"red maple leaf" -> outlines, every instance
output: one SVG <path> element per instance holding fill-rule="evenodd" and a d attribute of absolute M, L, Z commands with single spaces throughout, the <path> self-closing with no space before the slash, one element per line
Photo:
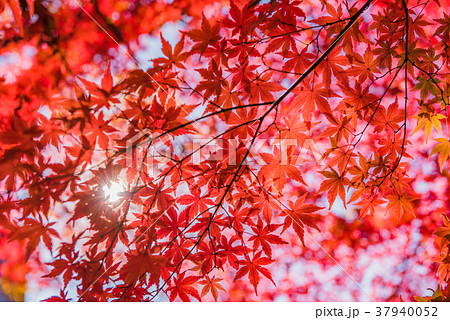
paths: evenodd
<path fill-rule="evenodd" d="M 307 83 L 293 90 L 293 92 L 297 95 L 287 112 L 288 113 L 291 111 L 301 111 L 304 120 L 311 121 L 312 118 L 317 107 L 320 112 L 328 117 L 332 117 L 332 111 L 330 107 L 328 99 L 334 97 L 340 97 L 336 94 L 330 89 L 325 87 L 324 83 L 316 84 L 311 83 Z"/>
<path fill-rule="evenodd" d="M 266 257 L 261 257 L 262 252 L 260 251 L 255 253 L 252 259 L 247 255 L 245 255 L 245 260 L 240 260 L 239 264 L 243 266 L 236 273 L 234 280 L 235 281 L 243 277 L 248 274 L 248 279 L 249 277 L 250 282 L 253 286 L 256 294 L 257 294 L 257 287 L 259 283 L 260 279 L 260 273 L 267 278 L 275 285 L 275 283 L 272 278 L 271 274 L 267 268 L 262 267 L 271 263 L 273 261 Z"/>
<path fill-rule="evenodd" d="M 312 213 L 324 208 L 311 204 L 304 204 L 308 193 L 305 193 L 294 202 L 296 203 L 290 202 L 289 205 L 290 209 L 283 210 L 280 216 L 285 216 L 283 228 L 283 232 L 288 228 L 292 226 L 294 230 L 297 234 L 304 245 L 305 245 L 304 241 L 305 227 L 310 227 L 315 229 L 319 231 L 317 224 L 319 219 L 317 215 Z"/>
<path fill-rule="evenodd" d="M 201 298 L 197 290 L 194 285 L 198 282 L 199 277 L 195 276 L 186 276 L 186 272 L 182 272 L 184 273 L 179 274 L 177 278 L 173 280 L 173 284 L 167 288 L 167 291 L 170 292 L 170 300 L 173 301 L 178 297 L 183 301 L 188 302 L 190 301 L 189 295 L 193 297 L 199 301 L 201 301 Z"/>

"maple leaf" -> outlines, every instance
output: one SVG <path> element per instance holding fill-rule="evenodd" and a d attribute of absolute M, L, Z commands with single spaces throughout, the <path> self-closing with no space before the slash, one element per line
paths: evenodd
<path fill-rule="evenodd" d="M 342 66 L 347 65 L 348 61 L 345 56 L 339 55 L 339 51 L 335 49 L 331 52 L 317 68 L 317 72 L 322 73 L 323 77 L 322 82 L 323 80 L 324 88 L 329 89 L 331 85 L 332 75 L 333 75 L 340 81 L 344 84 L 348 84 L 348 77 L 345 71 Z"/>
<path fill-rule="evenodd" d="M 239 264 L 243 266 L 236 273 L 235 277 L 233 281 L 235 281 L 243 277 L 248 274 L 248 279 L 249 277 L 250 282 L 253 286 L 256 294 L 257 294 L 257 287 L 259 283 L 260 279 L 260 273 L 268 279 L 275 285 L 270 272 L 266 267 L 262 267 L 271 263 L 273 261 L 266 257 L 261 257 L 262 253 L 261 250 L 253 255 L 252 259 L 247 255 L 245 255 L 245 260 L 240 260 Z"/>
<path fill-rule="evenodd" d="M 346 207 L 345 194 L 346 196 L 345 190 L 345 186 L 349 184 L 349 180 L 344 176 L 344 172 L 340 174 L 330 167 L 330 171 L 323 171 L 321 172 L 327 179 L 322 182 L 318 192 L 328 191 L 328 200 L 331 208 L 338 194 L 343 202 L 345 208 Z"/>
<path fill-rule="evenodd" d="M 417 15 L 410 25 L 411 30 L 410 33 L 411 40 L 413 40 L 413 38 L 416 34 L 419 38 L 427 38 L 428 36 L 426 33 L 426 28 L 423 28 L 429 25 L 432 25 L 432 23 L 425 20 L 424 18 L 424 14 L 419 14 L 421 15 Z"/>
<path fill-rule="evenodd" d="M 441 82 L 438 78 L 422 76 L 418 78 L 418 81 L 414 88 L 414 90 L 416 90 L 420 89 L 420 96 L 422 100 L 426 99 L 429 93 L 430 93 L 434 96 L 438 94 L 439 90 L 437 86 L 437 84 Z"/>
<path fill-rule="evenodd" d="M 45 277 L 52 278 L 57 276 L 62 275 L 64 282 L 65 287 L 69 283 L 73 276 L 75 270 L 74 269 L 73 261 L 71 261 L 64 259 L 57 259 L 48 264 L 54 268 L 54 269 L 44 276 Z"/>
<path fill-rule="evenodd" d="M 200 81 L 200 82 L 196 88 L 199 92 L 205 91 L 204 95 L 205 99 L 211 97 L 213 94 L 219 97 L 222 90 L 222 86 L 226 83 L 222 76 L 222 69 L 218 66 L 214 60 L 212 59 L 210 69 L 196 69 L 200 73 L 204 80 Z"/>
<path fill-rule="evenodd" d="M 49 228 L 57 223 L 55 222 L 48 223 L 44 226 L 42 219 L 38 221 L 30 218 L 24 218 L 23 221 L 24 223 L 22 227 L 15 230 L 12 235 L 11 240 L 28 239 L 26 250 L 25 260 L 28 260 L 31 255 L 38 245 L 41 239 L 50 252 L 52 251 L 52 244 L 51 237 L 60 238 L 58 233 L 54 228 Z"/>
<path fill-rule="evenodd" d="M 280 210 L 281 208 L 279 204 L 271 197 L 266 193 L 264 193 L 263 196 L 257 197 L 253 197 L 253 202 L 252 204 L 256 209 L 261 210 L 262 215 L 264 219 L 267 223 L 270 223 L 272 219 L 272 214 L 274 210 Z"/>
<path fill-rule="evenodd" d="M 425 129 L 425 135 L 426 143 L 428 143 L 429 136 L 430 136 L 434 128 L 442 135 L 442 128 L 440 120 L 445 119 L 447 118 L 443 115 L 438 113 L 434 114 L 431 113 L 426 110 L 425 110 L 417 115 L 418 122 L 416 127 L 413 131 L 412 134 L 414 134 L 418 132 L 423 128 Z"/>
<path fill-rule="evenodd" d="M 319 25 L 323 25 L 329 23 L 335 27 L 328 31 L 329 35 L 336 33 L 336 28 L 338 28 L 331 23 L 341 20 L 343 13 L 342 7 L 341 3 L 340 5 L 336 7 L 332 5 L 325 0 L 321 0 L 322 6 L 322 11 L 325 7 L 327 12 L 330 16 L 323 16 L 317 19 L 314 19 L 310 21 L 312 22 Z"/>
<path fill-rule="evenodd" d="M 140 254 L 137 251 L 126 253 L 127 261 L 121 268 L 119 271 L 120 274 L 124 276 L 124 280 L 126 284 L 131 284 L 139 280 L 144 274 L 149 273 L 151 278 L 154 283 L 158 283 L 157 282 L 160 276 L 161 270 L 167 263 L 167 258 L 163 256 L 159 255 L 143 254 L 145 255 Z"/>
<path fill-rule="evenodd" d="M 442 216 L 443 220 L 443 226 L 439 227 L 435 232 L 436 233 L 434 234 L 440 238 L 445 238 L 449 241 L 450 241 L 449 237 L 450 233 L 450 220 L 447 216 L 443 214 Z"/>
<path fill-rule="evenodd" d="M 371 169 L 372 165 L 372 159 L 367 160 L 363 154 L 359 153 L 359 166 L 357 165 L 351 166 L 348 170 L 349 173 L 354 176 L 351 181 L 351 185 L 359 188 L 359 191 L 355 191 L 350 198 L 349 203 L 354 201 L 359 198 L 359 197 L 366 188 L 365 180 L 370 176 L 369 170 Z"/>
<path fill-rule="evenodd" d="M 295 203 L 291 201 L 289 203 L 290 210 L 284 210 L 280 215 L 285 217 L 283 228 L 283 232 L 292 225 L 292 227 L 299 237 L 303 245 L 305 245 L 304 241 L 305 227 L 310 227 L 320 231 L 318 227 L 317 222 L 319 219 L 317 215 L 312 213 L 324 208 L 320 207 L 313 204 L 305 204 L 307 194 L 306 192 L 295 201 Z"/>
<path fill-rule="evenodd" d="M 376 101 L 377 97 L 373 94 L 369 93 L 371 86 L 369 85 L 365 87 L 361 86 L 360 82 L 357 82 L 354 88 L 347 86 L 340 86 L 345 95 L 345 98 L 341 100 L 337 108 L 342 110 L 350 116 L 356 115 L 359 110 L 366 108 Z"/>
<path fill-rule="evenodd" d="M 113 79 L 111 73 L 111 69 L 110 62 L 108 62 L 107 72 L 106 72 L 101 81 L 101 83 L 102 89 L 108 92 L 109 92 L 112 90 L 113 86 Z"/>
<path fill-rule="evenodd" d="M 173 50 L 169 42 L 165 40 L 161 32 L 160 36 L 162 44 L 162 53 L 168 58 L 159 58 L 152 60 L 163 68 L 170 68 L 174 65 L 179 68 L 185 69 L 183 63 L 190 54 L 187 52 L 182 52 L 184 45 L 184 35 L 181 39 L 176 45 Z"/>
<path fill-rule="evenodd" d="M 240 101 L 239 97 L 239 93 L 226 81 L 225 81 L 222 86 L 223 86 L 222 93 L 220 96 L 217 103 L 225 109 L 231 108 L 234 105 L 239 105 Z M 225 116 L 226 120 L 228 120 L 229 113 L 226 113 Z"/>
<path fill-rule="evenodd" d="M 385 154 L 389 155 L 391 159 L 394 159 L 399 155 L 403 154 L 404 157 L 412 158 L 412 156 L 407 153 L 404 149 L 406 148 L 406 145 L 410 144 L 410 140 L 404 140 L 402 135 L 399 131 L 393 138 L 391 137 L 382 138 L 379 142 L 380 146 L 379 150 L 381 154 Z"/>
<path fill-rule="evenodd" d="M 219 282 L 223 280 L 220 278 L 216 278 L 214 275 L 211 279 L 209 276 L 206 276 L 206 279 L 199 281 L 199 284 L 205 285 L 204 286 L 202 290 L 201 295 L 202 299 L 208 292 L 211 292 L 212 296 L 213 296 L 215 301 L 217 302 L 218 296 L 218 292 L 219 290 L 226 291 L 223 287 Z"/>
<path fill-rule="evenodd" d="M 368 215 L 372 215 L 375 213 L 375 209 L 386 202 L 382 199 L 380 199 L 375 196 L 372 197 L 366 197 L 364 198 L 360 201 L 356 203 L 356 205 L 361 206 L 360 214 L 360 218 L 363 218 Z"/>
<path fill-rule="evenodd" d="M 205 275 L 209 272 L 215 267 L 220 268 L 222 267 L 222 260 L 216 258 L 216 251 L 211 242 L 207 243 L 203 242 L 198 246 L 198 251 L 196 255 L 196 258 L 200 266 L 199 270 L 201 270 L 201 275 Z"/>
<path fill-rule="evenodd" d="M 273 31 L 272 31 L 270 35 L 272 39 L 263 54 L 263 55 L 267 55 L 268 53 L 273 52 L 277 50 L 281 47 L 282 48 L 281 55 L 285 55 L 289 52 L 291 48 L 296 48 L 296 43 L 294 39 L 289 32 L 290 26 L 283 25 L 278 27 Z"/>
<path fill-rule="evenodd" d="M 444 138 L 439 138 L 437 139 L 433 139 L 439 143 L 433 148 L 433 149 L 430 155 L 430 157 L 435 154 L 439 152 L 439 156 L 438 160 L 440 168 L 440 170 L 442 173 L 445 163 L 450 156 L 450 140 L 448 140 Z"/>
<path fill-rule="evenodd" d="M 192 241 L 181 238 L 175 238 L 175 240 L 171 242 L 168 246 L 168 248 L 165 252 L 164 256 L 175 265 L 181 264 L 185 259 L 193 260 L 193 257 L 189 256 L 193 243 Z"/>
<path fill-rule="evenodd" d="M 221 256 L 225 257 L 233 268 L 237 269 L 239 265 L 239 259 L 236 257 L 243 253 L 244 247 L 240 245 L 233 246 L 233 243 L 238 239 L 236 236 L 232 237 L 228 240 L 227 237 L 226 237 L 222 235 L 221 239 L 221 243 L 219 245 L 219 249 L 217 253 L 220 257 Z"/>
<path fill-rule="evenodd" d="M 293 110 L 300 110 L 303 117 L 306 121 L 310 121 L 314 113 L 316 106 L 320 112 L 332 118 L 332 112 L 327 98 L 338 97 L 340 96 L 336 94 L 330 89 L 325 87 L 324 83 L 316 84 L 309 83 L 302 86 L 293 90 L 293 91 L 297 96 L 293 101 L 290 108 L 286 111 L 288 113 Z"/>
<path fill-rule="evenodd" d="M 309 130 L 317 124 L 313 123 L 305 122 L 301 121 L 298 113 L 294 113 L 291 117 L 284 117 L 285 126 L 281 125 L 278 126 L 280 131 L 279 135 L 280 139 L 296 139 L 298 145 L 302 146 L 307 138 L 308 137 L 307 132 Z"/>
<path fill-rule="evenodd" d="M 162 211 L 171 206 L 174 201 L 174 198 L 169 194 L 173 191 L 172 190 L 171 188 L 167 188 L 163 190 L 158 190 L 158 186 L 154 185 L 140 190 L 139 194 L 143 196 L 150 196 L 145 200 L 144 204 L 149 206 L 155 203 L 157 204 L 158 209 Z"/>
<path fill-rule="evenodd" d="M 190 31 L 186 33 L 196 44 L 192 47 L 191 52 L 194 53 L 198 52 L 201 54 L 203 54 L 209 45 L 215 45 L 221 38 L 220 34 L 219 36 L 220 25 L 216 23 L 212 26 L 206 18 L 202 12 L 201 29 L 195 29 Z"/>
<path fill-rule="evenodd" d="M 436 19 L 434 20 L 440 24 L 440 26 L 436 29 L 435 34 L 436 35 L 442 35 L 443 38 L 449 38 L 450 36 L 450 14 L 448 14 L 445 12 L 443 12 L 444 18 L 440 19 Z"/>
<path fill-rule="evenodd" d="M 301 1 L 297 0 L 291 1 L 286 0 L 282 0 L 277 3 L 274 1 L 270 1 L 270 3 L 262 4 L 259 9 L 259 12 L 269 13 L 273 13 L 272 20 L 267 21 L 267 30 L 273 30 L 280 27 L 287 31 L 295 31 L 295 26 L 297 19 L 305 19 L 306 15 L 304 10 L 300 7 Z M 277 30 L 275 30 L 274 34 L 278 34 Z M 277 23 L 277 21 L 283 22 L 281 24 Z"/>
<path fill-rule="evenodd" d="M 176 237 L 180 232 L 180 230 L 186 226 L 188 222 L 188 214 L 189 210 L 183 210 L 179 215 L 173 207 L 167 208 L 167 212 L 158 222 L 162 226 L 157 230 L 159 236 L 164 237 L 168 236 L 172 238 Z"/>
<path fill-rule="evenodd" d="M 305 185 L 307 184 L 303 179 L 302 175 L 300 171 L 293 163 L 295 163 L 295 160 L 292 154 L 292 150 L 286 150 L 286 155 L 283 155 L 280 149 L 276 145 L 274 148 L 274 155 L 267 153 L 260 154 L 266 164 L 262 167 L 258 173 L 258 177 L 262 180 L 268 180 L 273 182 L 277 190 L 280 192 L 282 191 L 287 181 L 287 177 L 295 180 Z"/>
<path fill-rule="evenodd" d="M 8 216 L 3 214 L 3 212 L 10 212 L 10 211 L 15 209 L 16 205 L 12 202 L 2 202 L 0 205 L 0 226 L 11 231 L 14 231 L 18 226 L 11 222 Z"/>
<path fill-rule="evenodd" d="M 106 135 L 114 132 L 118 130 L 113 127 L 114 126 L 109 125 L 109 121 L 103 121 L 103 116 L 105 115 L 101 111 L 97 117 L 91 117 L 90 122 L 90 129 L 86 136 L 90 146 L 94 146 L 97 141 L 99 145 L 103 150 L 109 149 L 108 148 L 110 137 Z"/>
<path fill-rule="evenodd" d="M 227 40 L 223 40 L 223 39 L 219 41 L 214 43 L 208 47 L 205 51 L 203 55 L 206 57 L 211 57 L 218 65 L 223 64 L 221 65 L 228 66 L 229 64 L 229 55 L 233 54 L 234 52 L 230 45 L 229 41 Z"/>
<path fill-rule="evenodd" d="M 173 280 L 173 284 L 166 290 L 170 292 L 170 301 L 174 301 L 177 296 L 184 302 L 189 302 L 190 300 L 189 296 L 193 297 L 199 301 L 201 301 L 201 298 L 198 292 L 194 286 L 199 278 L 195 276 L 186 276 L 186 272 L 182 272 L 184 273 L 179 274 L 177 278 Z"/>
<path fill-rule="evenodd" d="M 80 77 L 78 78 L 89 92 L 91 94 L 92 100 L 91 98 L 92 103 L 97 105 L 95 109 L 96 111 L 100 109 L 104 106 L 109 108 L 111 103 L 119 103 L 120 101 L 113 96 L 121 90 L 121 86 L 114 87 L 111 72 L 110 61 L 108 64 L 107 71 L 103 77 L 101 81 L 101 88 L 95 83 L 91 81 L 84 79 Z"/>
<path fill-rule="evenodd" d="M 293 71 L 297 73 L 302 73 L 311 65 L 312 61 L 316 58 L 314 54 L 307 52 L 308 48 L 304 48 L 299 54 L 297 47 L 293 46 L 287 53 L 283 53 L 286 59 L 283 65 L 283 71 Z"/>
<path fill-rule="evenodd" d="M 421 59 L 426 59 L 427 54 L 426 50 L 418 46 L 417 45 L 417 39 L 416 41 L 410 42 L 410 43 L 407 50 L 406 49 L 408 59 L 409 60 L 414 63 L 419 64 L 420 64 Z M 406 53 L 404 52 L 403 52 L 398 55 L 399 59 L 397 60 L 399 60 L 397 65 L 400 66 L 405 62 L 406 57 Z M 412 64 L 408 64 L 407 67 L 409 73 L 413 76 L 414 76 L 414 70 Z"/>
<path fill-rule="evenodd" d="M 440 68 L 437 64 L 439 60 L 439 56 L 431 46 L 428 50 L 426 55 L 421 63 L 421 67 L 426 71 L 430 73 L 434 73 L 436 69 Z"/>
<path fill-rule="evenodd" d="M 352 76 L 359 76 L 358 81 L 361 83 L 367 79 L 374 80 L 374 74 L 379 72 L 378 66 L 378 62 L 374 59 L 372 49 L 371 51 L 370 46 L 362 58 L 359 54 L 352 55 L 350 60 L 356 64 L 356 66 L 352 66 L 352 68 L 346 72 Z"/>
<path fill-rule="evenodd" d="M 275 244 L 279 245 L 288 243 L 279 236 L 272 233 L 281 226 L 279 225 L 274 225 L 268 224 L 265 226 L 263 226 L 262 220 L 259 219 L 257 225 L 251 227 L 253 232 L 256 234 L 250 236 L 249 241 L 253 241 L 253 245 L 254 251 L 261 246 L 263 251 L 269 259 L 272 257 L 272 253 L 271 244 Z"/>
<path fill-rule="evenodd" d="M 271 73 L 266 73 L 260 77 L 255 81 L 252 84 L 250 91 L 252 97 L 254 101 L 258 102 L 262 101 L 263 102 L 273 101 L 274 99 L 272 92 L 283 91 L 285 88 L 278 83 L 270 81 L 271 77 Z"/>
<path fill-rule="evenodd" d="M 381 42 L 379 47 L 373 50 L 373 54 L 377 56 L 376 61 L 375 59 L 376 65 L 377 65 L 382 69 L 386 68 L 391 69 L 392 67 L 392 62 L 393 56 L 397 55 L 396 50 L 398 46 L 388 42 Z"/>
<path fill-rule="evenodd" d="M 246 92 L 250 93 L 252 83 L 255 78 L 256 80 L 256 75 L 255 70 L 259 67 L 256 65 L 250 65 L 247 59 L 242 65 L 231 68 L 231 69 L 233 73 L 232 85 L 236 87 L 242 87 Z"/>
<path fill-rule="evenodd" d="M 334 156 L 330 158 L 329 156 L 327 159 L 327 164 L 331 167 L 333 167 L 337 165 L 338 169 L 338 172 L 342 174 L 347 167 L 348 166 L 352 166 L 356 164 L 353 153 L 352 151 L 345 147 L 339 147 L 331 152 Z"/>
<path fill-rule="evenodd" d="M 222 22 L 223 26 L 227 28 L 232 29 L 232 36 L 239 34 L 243 37 L 250 33 L 257 23 L 257 17 L 253 14 L 253 10 L 247 6 L 245 6 L 241 9 L 237 6 L 233 0 L 230 3 L 230 17 L 225 18 Z"/>
<path fill-rule="evenodd" d="M 199 218 L 197 218 L 198 223 L 189 229 L 190 231 L 195 232 L 200 231 L 200 233 L 205 232 L 205 230 L 209 231 L 209 235 L 210 234 L 215 237 L 218 238 L 220 237 L 221 227 L 223 227 L 224 223 L 224 219 L 221 219 L 220 215 L 211 220 L 211 217 L 206 213 L 203 217 Z"/>
<path fill-rule="evenodd" d="M 399 109 L 398 102 L 396 101 L 390 105 L 387 110 L 382 106 L 379 107 L 373 119 L 373 125 L 375 126 L 374 131 L 377 132 L 388 131 L 389 127 L 396 132 L 399 128 L 398 123 L 404 121 L 404 113 Z"/>
<path fill-rule="evenodd" d="M 352 130 L 348 125 L 351 120 L 352 119 L 345 116 L 340 115 L 339 119 L 334 118 L 330 118 L 330 126 L 329 126 L 321 133 L 319 137 L 330 137 L 336 135 L 335 138 L 336 144 L 339 143 L 342 138 L 346 138 L 345 139 L 347 142 L 351 134 Z"/>
<path fill-rule="evenodd" d="M 183 205 L 190 205 L 189 208 L 189 212 L 188 219 L 190 220 L 191 219 L 199 213 L 207 211 L 208 205 L 214 205 L 214 202 L 210 199 L 205 196 L 207 195 L 201 196 L 201 190 L 198 188 L 193 188 L 192 195 L 184 195 L 178 199 L 178 202 Z"/>
<path fill-rule="evenodd" d="M 404 213 L 408 213 L 415 217 L 414 207 L 412 203 L 417 197 L 411 195 L 406 192 L 402 193 L 403 194 L 396 193 L 386 196 L 386 198 L 389 202 L 387 206 L 387 211 L 393 211 L 397 216 L 399 220 L 403 217 Z"/>
<path fill-rule="evenodd" d="M 246 125 L 248 126 L 242 125 L 254 121 L 256 117 L 256 110 L 252 109 L 253 110 L 243 109 L 239 109 L 229 115 L 228 122 L 231 125 L 235 125 L 235 128 L 229 133 L 233 137 L 237 136 L 241 139 L 245 139 L 249 136 L 253 136 L 254 130 L 251 125 Z"/>

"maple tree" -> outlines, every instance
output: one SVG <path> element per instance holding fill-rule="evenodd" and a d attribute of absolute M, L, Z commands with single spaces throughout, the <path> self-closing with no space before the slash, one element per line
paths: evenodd
<path fill-rule="evenodd" d="M 151 301 L 163 299 L 189 301 L 310 300 L 445 301 L 450 300 L 450 129 L 448 123 L 450 78 L 450 1 L 446 0 L 293 0 L 250 1 L 194 0 L 64 0 L 57 3 L 39 0 L 1 0 L 0 117 L 0 286 L 12 299 L 21 300 L 32 282 L 55 293 L 47 301 Z M 158 42 L 160 54 L 149 56 Z"/>

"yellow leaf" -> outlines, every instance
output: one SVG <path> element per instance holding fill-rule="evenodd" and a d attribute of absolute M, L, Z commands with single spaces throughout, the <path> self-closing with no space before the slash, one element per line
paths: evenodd
<path fill-rule="evenodd" d="M 426 112 L 423 116 L 419 115 L 418 123 L 416 127 L 412 133 L 413 134 L 417 132 L 424 127 L 425 127 L 426 139 L 426 143 L 428 143 L 428 139 L 434 127 L 442 136 L 442 127 L 440 121 L 440 119 L 444 119 L 445 117 L 444 115 L 440 114 L 431 115 L 427 113 Z"/>
<path fill-rule="evenodd" d="M 444 138 L 440 138 L 436 139 L 433 139 L 438 142 L 439 142 L 433 149 L 430 155 L 430 158 L 434 153 L 439 153 L 439 157 L 438 160 L 440 167 L 440 171 L 442 172 L 445 163 L 449 157 L 450 155 L 450 140 L 448 140 Z"/>

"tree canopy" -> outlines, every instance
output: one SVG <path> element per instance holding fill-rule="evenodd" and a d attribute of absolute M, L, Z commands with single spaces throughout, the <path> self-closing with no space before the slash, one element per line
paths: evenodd
<path fill-rule="evenodd" d="M 446 301 L 450 300 L 450 133 L 448 114 L 450 87 L 450 1 L 446 0 L 250 0 L 60 0 L 0 0 L 0 287 L 11 299 L 22 300 L 32 286 L 50 290 L 46 301 L 326 301 Z"/>

